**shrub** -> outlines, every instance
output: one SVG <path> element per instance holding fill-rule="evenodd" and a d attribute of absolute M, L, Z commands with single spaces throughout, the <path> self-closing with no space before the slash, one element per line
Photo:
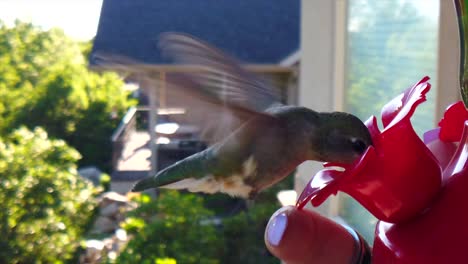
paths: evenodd
<path fill-rule="evenodd" d="M 140 205 L 126 221 L 123 226 L 133 237 L 126 248 L 117 259 L 117 263 L 154 263 L 157 258 L 171 258 L 176 260 L 178 264 L 190 263 L 213 264 L 220 263 L 224 242 L 212 221 L 214 216 L 211 211 L 203 207 L 203 198 L 194 194 L 183 194 L 176 191 L 163 191 L 154 201 L 147 195 L 143 194 L 137 200 Z"/>
<path fill-rule="evenodd" d="M 24 128 L 20 128 L 5 138 L 0 140 L 0 210 L 0 229 L 2 233 L 0 240 L 0 263 L 61 263 L 73 258 L 80 244 L 80 238 L 91 220 L 96 204 L 94 198 L 98 190 L 93 188 L 91 184 L 78 176 L 75 165 L 80 156 L 78 152 L 68 146 L 61 140 L 51 140 L 43 129 L 37 128 L 32 132 Z"/>
<path fill-rule="evenodd" d="M 147 195 L 143 194 L 136 200 L 140 206 L 127 218 L 123 227 L 133 236 L 127 247 L 117 260 L 117 263 L 155 263 L 158 258 L 170 257 L 178 263 L 221 263 L 225 264 L 236 263 L 252 264 L 259 263 L 280 263 L 280 261 L 270 254 L 264 243 L 264 232 L 269 219 L 279 206 L 276 200 L 276 194 L 280 190 L 293 188 L 293 172 L 291 175 L 273 187 L 259 194 L 250 206 L 242 206 L 242 200 L 230 197 L 224 194 L 206 195 L 164 190 L 161 191 L 161 195 L 154 199 Z"/>
<path fill-rule="evenodd" d="M 224 252 L 221 263 L 226 264 L 243 263 L 250 264 L 260 263 L 264 264 L 273 263 L 280 263 L 279 260 L 272 256 L 267 249 L 264 243 L 264 232 L 269 219 L 274 212 L 279 208 L 275 203 L 259 203 L 252 206 L 246 212 L 242 212 L 236 215 L 223 220 L 223 227 L 221 236 L 224 237 L 226 250 Z"/>

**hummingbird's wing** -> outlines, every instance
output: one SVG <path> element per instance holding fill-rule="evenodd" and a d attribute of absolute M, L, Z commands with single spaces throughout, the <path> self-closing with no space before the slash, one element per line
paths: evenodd
<path fill-rule="evenodd" d="M 158 44 L 162 53 L 172 59 L 179 65 L 188 66 L 183 70 L 166 72 L 165 85 L 167 85 L 166 96 L 170 98 L 185 98 L 190 108 L 191 121 L 201 126 L 203 130 L 201 134 L 208 138 L 210 142 L 214 142 L 225 137 L 231 133 L 246 121 L 254 117 L 259 118 L 275 119 L 272 115 L 264 112 L 267 108 L 280 102 L 280 90 L 269 84 L 268 80 L 246 70 L 235 60 L 218 49 L 202 41 L 188 35 L 177 33 L 165 33 L 160 36 Z M 145 79 L 146 86 L 157 86 L 161 84 L 159 77 L 150 65 L 146 65 L 123 57 L 98 54 L 94 58 L 100 64 L 112 64 L 113 68 L 125 72 L 137 72 L 140 78 Z M 197 101 L 192 105 L 187 101 Z"/>
<path fill-rule="evenodd" d="M 216 140 L 226 137 L 243 123 L 254 117 L 259 118 L 275 119 L 271 115 L 263 111 L 280 102 L 280 91 L 279 86 L 271 85 L 267 78 L 263 78 L 246 70 L 240 63 L 220 50 L 205 42 L 188 35 L 179 33 L 163 33 L 159 39 L 159 47 L 163 55 L 173 59 L 177 64 L 193 66 L 200 70 L 172 73 L 168 81 L 177 87 L 186 91 L 190 94 L 195 94 L 202 97 L 205 102 L 211 103 L 211 111 L 215 110 L 219 115 L 210 123 L 204 125 L 206 131 Z M 201 115 L 205 117 L 206 113 Z M 204 111 L 207 109 L 200 108 Z"/>
<path fill-rule="evenodd" d="M 246 70 L 233 58 L 207 43 L 188 35 L 177 33 L 165 33 L 160 35 L 159 47 L 164 55 L 174 59 L 176 63 L 188 65 L 195 65 L 200 66 L 200 71 L 193 71 L 185 72 L 175 75 L 174 81 L 178 81 L 179 78 L 184 81 L 188 79 L 197 84 L 202 91 L 220 103 L 236 111 L 255 112 L 262 112 L 273 104 L 280 101 L 280 90 L 269 84 L 267 80 L 260 77 Z"/>

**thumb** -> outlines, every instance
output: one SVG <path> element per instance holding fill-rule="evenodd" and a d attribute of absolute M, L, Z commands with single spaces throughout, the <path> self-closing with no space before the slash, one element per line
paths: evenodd
<path fill-rule="evenodd" d="M 295 207 L 290 206 L 282 208 L 275 213 L 271 218 L 267 226 L 265 234 L 265 242 L 267 247 L 272 254 L 289 264 L 310 263 L 327 263 L 334 264 L 351 263 L 356 254 L 355 251 L 358 250 L 356 239 L 342 226 L 327 218 L 321 216 L 317 213 L 305 210 L 299 210 Z"/>

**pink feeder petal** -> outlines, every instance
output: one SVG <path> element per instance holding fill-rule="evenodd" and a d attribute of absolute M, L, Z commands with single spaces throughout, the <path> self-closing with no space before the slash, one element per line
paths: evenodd
<path fill-rule="evenodd" d="M 468 120 L 468 111 L 465 107 L 462 101 L 456 103 L 449 106 L 446 111 L 442 120 L 438 123 L 441 128 L 440 134 L 439 136 L 442 141 L 451 142 L 456 142 L 460 141 L 465 121 Z"/>
<path fill-rule="evenodd" d="M 441 128 L 436 128 L 425 132 L 423 135 L 423 140 L 426 145 L 435 140 L 439 139 L 440 129 Z"/>
<path fill-rule="evenodd" d="M 319 200 L 315 197 L 319 194 L 330 193 L 336 193 L 332 188 L 336 178 L 342 175 L 340 172 L 335 170 L 325 169 L 317 173 L 308 183 L 299 197 L 296 206 L 301 210 L 313 197 L 315 200 Z M 325 200 L 329 196 L 327 195 L 320 200 L 319 204 Z"/>
<path fill-rule="evenodd" d="M 375 116 L 371 116 L 369 119 L 364 122 L 364 123 L 368 129 L 372 139 L 373 145 L 376 148 L 380 148 L 381 142 L 381 131 L 380 131 L 377 123 L 377 119 Z"/>
<path fill-rule="evenodd" d="M 431 85 L 428 83 L 429 77 L 426 76 L 420 81 L 412 87 L 406 90 L 403 94 L 402 100 L 401 101 L 402 107 L 395 112 L 389 113 L 389 109 L 386 104 L 382 111 L 382 121 L 385 127 L 384 131 L 389 128 L 399 124 L 401 121 L 405 121 L 410 122 L 410 118 L 414 113 L 417 106 L 426 100 L 426 94 L 430 89 Z M 391 120 L 387 117 L 393 116 Z"/>
<path fill-rule="evenodd" d="M 446 110 L 442 119 L 439 123 L 439 128 L 426 132 L 425 135 L 425 142 L 427 146 L 435 156 L 439 162 L 440 165 L 444 170 L 448 165 L 457 148 L 457 142 L 459 142 L 462 136 L 464 124 L 468 119 L 468 111 L 461 100 L 460 101 L 449 106 Z M 446 180 L 449 174 L 445 173 L 443 175 L 443 180 Z M 431 140 L 426 140 L 429 136 Z M 435 134 L 436 131 L 440 133 Z"/>
<path fill-rule="evenodd" d="M 463 172 L 466 173 L 468 172 L 468 120 L 464 122 L 463 127 L 462 138 L 459 143 L 457 150 L 449 164 L 445 169 L 443 173 L 445 178 L 449 178 L 454 176 Z"/>
<path fill-rule="evenodd" d="M 427 148 L 431 151 L 438 161 L 438 162 L 440 166 L 443 170 L 446 168 L 455 152 L 457 148 L 457 144 L 453 142 L 446 142 L 441 140 L 437 138 L 437 139 L 432 141 L 428 143 L 426 143 Z M 445 180 L 445 177 L 443 177 L 443 180 Z"/>
<path fill-rule="evenodd" d="M 424 78 L 401 94 L 392 100 L 383 107 L 381 112 L 382 120 L 384 127 L 390 126 L 390 123 L 394 123 L 399 122 L 402 118 L 406 116 L 411 117 L 415 110 L 416 106 L 425 101 L 425 94 L 430 90 L 429 77 L 425 76 Z M 410 107 L 403 110 L 402 109 L 405 105 Z"/>
<path fill-rule="evenodd" d="M 338 188 L 338 184 L 346 181 L 351 175 L 350 173 L 346 173 L 346 171 L 340 171 L 332 169 L 327 168 L 318 172 L 308 183 L 299 197 L 296 206 L 301 210 L 310 200 L 314 206 L 318 206 L 322 203 L 331 195 L 337 194 Z M 359 160 L 355 161 L 352 165 L 346 165 L 353 169 L 353 173 L 357 172 L 362 165 L 365 164 L 364 159 L 368 155 L 367 152 L 374 152 L 374 147 L 369 147 Z"/>

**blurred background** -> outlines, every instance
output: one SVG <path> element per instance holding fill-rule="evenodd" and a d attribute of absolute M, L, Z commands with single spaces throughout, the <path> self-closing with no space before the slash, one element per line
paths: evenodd
<path fill-rule="evenodd" d="M 278 1 L 254 0 L 157 0 L 17 1 L 1 0 L 0 5 L 0 165 L 0 228 L 4 235 L 0 240 L 0 263 L 9 263 L 279 263 L 265 248 L 263 240 L 264 229 L 272 213 L 283 204 L 294 204 L 296 195 L 321 167 L 320 163 L 306 162 L 290 177 L 260 195 L 251 207 L 245 201 L 221 194 L 209 195 L 153 190 L 140 194 L 128 193 L 134 182 L 205 148 L 213 141 L 213 135 L 202 133 L 214 113 L 202 102 L 171 89 L 171 76 L 184 71 L 198 71 L 197 67 L 172 64 L 158 53 L 157 38 L 160 33 L 170 31 L 187 33 L 210 43 L 236 58 L 250 71 L 267 79 L 278 89 L 283 103 L 302 105 L 318 111 L 348 111 L 365 121 L 374 114 L 378 119 L 383 105 L 426 75 L 431 77 L 432 89 L 425 104 L 416 110 L 413 123 L 419 135 L 436 125 L 445 107 L 458 98 L 458 35 L 455 12 L 451 1 L 433 0 L 300 0 Z M 309 208 L 340 222 L 350 224 L 372 242 L 376 220 L 349 196 L 339 194 L 318 208 Z M 132 69 L 99 64 L 94 54 L 111 54 L 127 57 L 151 75 L 151 80 Z"/>

